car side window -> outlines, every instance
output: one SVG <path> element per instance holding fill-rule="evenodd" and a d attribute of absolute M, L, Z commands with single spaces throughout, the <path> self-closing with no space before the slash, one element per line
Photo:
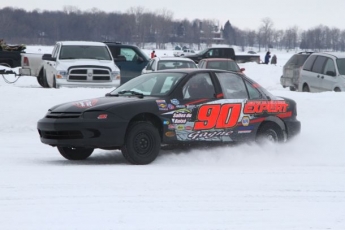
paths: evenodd
<path fill-rule="evenodd" d="M 256 99 L 262 99 L 262 95 L 252 84 L 247 81 L 245 81 L 246 86 L 248 90 L 249 95 L 249 99 L 253 100 Z"/>
<path fill-rule="evenodd" d="M 146 70 L 152 70 L 152 66 L 154 62 L 154 59 L 151 59 L 148 64 L 146 68 Z"/>
<path fill-rule="evenodd" d="M 211 98 L 215 98 L 215 92 L 213 84 L 210 75 L 207 73 L 199 73 L 190 78 L 187 82 L 183 87 L 182 90 L 183 95 L 183 99 L 190 99 Z"/>
<path fill-rule="evenodd" d="M 318 56 L 316 59 L 314 64 L 312 68 L 312 72 L 318 73 L 322 73 L 322 71 L 324 67 L 325 62 L 327 58 L 323 56 Z"/>
<path fill-rule="evenodd" d="M 130 48 L 122 48 L 121 47 L 119 56 L 123 56 L 124 57 L 126 61 L 137 61 L 139 58 L 138 54 L 132 49 Z"/>
<path fill-rule="evenodd" d="M 248 99 L 248 95 L 244 81 L 241 77 L 235 74 L 229 73 L 216 73 L 218 79 L 221 85 L 222 90 L 224 98 L 229 99 Z"/>
<path fill-rule="evenodd" d="M 198 68 L 203 68 L 205 61 L 201 60 L 198 64 Z"/>
<path fill-rule="evenodd" d="M 331 76 L 335 76 L 336 71 L 334 62 L 331 58 L 327 58 L 327 59 L 324 69 L 323 74 L 325 74 Z"/>
<path fill-rule="evenodd" d="M 315 60 L 317 56 L 315 55 L 311 56 L 309 56 L 309 57 L 306 61 L 303 67 L 303 70 L 311 71 Z"/>

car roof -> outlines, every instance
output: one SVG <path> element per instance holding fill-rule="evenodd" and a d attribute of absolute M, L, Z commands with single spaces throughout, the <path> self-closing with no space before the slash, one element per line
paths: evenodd
<path fill-rule="evenodd" d="M 319 53 L 315 53 L 318 54 L 324 54 L 333 56 L 337 58 L 345 58 L 345 52 L 323 52 Z"/>
<path fill-rule="evenodd" d="M 201 60 L 208 61 L 235 61 L 233 59 L 227 58 L 206 58 Z"/>
<path fill-rule="evenodd" d="M 167 56 L 162 56 L 160 57 L 155 57 L 154 59 L 158 60 L 162 60 L 175 61 L 194 61 L 190 59 L 185 57 L 181 57 Z"/>
<path fill-rule="evenodd" d="M 57 43 L 60 43 L 62 45 L 79 45 L 94 46 L 105 46 L 105 44 L 101 42 L 87 41 L 60 41 Z"/>
<path fill-rule="evenodd" d="M 159 72 L 163 72 L 178 73 L 184 73 L 188 74 L 193 73 L 217 72 L 230 72 L 235 74 L 239 74 L 238 73 L 234 71 L 230 71 L 217 69 L 204 69 L 188 68 L 184 68 L 182 69 L 173 69 L 159 70 Z"/>

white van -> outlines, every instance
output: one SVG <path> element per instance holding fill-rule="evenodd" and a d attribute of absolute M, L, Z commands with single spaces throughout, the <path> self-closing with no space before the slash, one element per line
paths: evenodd
<path fill-rule="evenodd" d="M 300 78 L 298 84 L 298 90 L 304 92 L 313 92 L 334 91 L 338 92 L 345 91 L 345 53 L 329 52 L 324 52 L 320 53 L 314 53 L 310 55 L 306 61 L 303 66 L 300 74 Z"/>

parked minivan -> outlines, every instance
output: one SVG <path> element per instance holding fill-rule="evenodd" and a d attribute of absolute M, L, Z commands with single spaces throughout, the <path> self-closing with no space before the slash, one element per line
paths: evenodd
<path fill-rule="evenodd" d="M 280 80 L 281 84 L 284 88 L 289 87 L 291 91 L 295 91 L 298 87 L 298 83 L 300 75 L 300 71 L 301 71 L 303 65 L 307 59 L 312 53 L 313 52 L 300 52 L 298 53 L 293 55 L 286 63 L 283 68 L 283 75 L 282 75 Z"/>
<path fill-rule="evenodd" d="M 335 91 L 337 92 L 345 91 L 345 53 L 329 52 L 323 52 L 321 53 L 314 53 L 310 55 L 304 64 L 301 71 L 298 87 L 298 91 L 309 92 Z"/>

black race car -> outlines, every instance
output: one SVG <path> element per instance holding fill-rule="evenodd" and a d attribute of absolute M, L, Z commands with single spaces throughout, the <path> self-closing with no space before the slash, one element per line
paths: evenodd
<path fill-rule="evenodd" d="M 296 104 L 293 100 L 274 96 L 268 92 L 252 80 L 242 74 L 227 71 L 203 69 L 181 69 L 160 71 L 139 76 L 122 85 L 104 97 L 72 102 L 58 105 L 50 109 L 43 119 L 38 121 L 38 129 L 41 141 L 46 144 L 57 147 L 62 156 L 70 160 L 83 160 L 89 157 L 95 148 L 106 149 L 121 149 L 124 157 L 132 164 L 147 164 L 152 162 L 158 155 L 162 145 L 170 145 L 204 143 L 225 143 L 230 142 L 270 140 L 276 142 L 283 142 L 300 132 L 301 127 L 300 122 L 296 119 L 297 113 Z"/>

